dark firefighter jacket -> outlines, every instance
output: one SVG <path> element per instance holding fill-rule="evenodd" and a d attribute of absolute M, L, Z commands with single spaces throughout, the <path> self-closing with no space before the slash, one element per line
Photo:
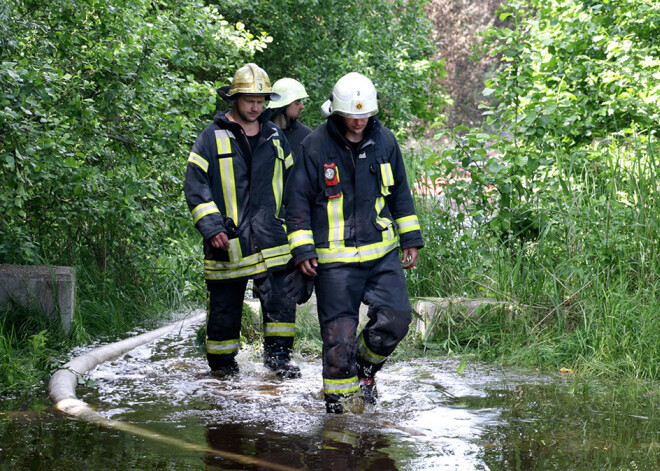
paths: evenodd
<path fill-rule="evenodd" d="M 263 276 L 266 271 L 284 269 L 290 257 L 284 225 L 284 212 L 281 204 L 284 185 L 294 161 L 288 143 L 281 130 L 262 114 L 260 120 L 262 127 L 257 146 L 249 159 L 249 145 L 241 126 L 227 119 L 225 112 L 220 112 L 196 140 L 189 157 L 184 192 L 195 226 L 204 238 L 204 261 L 205 275 L 207 282 L 215 282 Z M 230 247 L 228 251 L 213 248 L 208 240 L 220 232 L 226 232 L 230 240 Z"/>
<path fill-rule="evenodd" d="M 296 150 L 305 137 L 312 132 L 311 128 L 301 123 L 297 120 L 288 120 L 288 124 L 286 129 L 284 129 L 285 136 L 286 136 L 290 146 L 291 150 L 295 155 Z"/>
<path fill-rule="evenodd" d="M 331 117 L 308 136 L 297 150 L 296 162 L 286 188 L 284 203 L 287 207 L 286 224 L 294 264 L 313 258 L 324 264 L 363 262 L 380 258 L 400 244 L 402 248 L 423 247 L 423 241 L 407 179 L 400 149 L 392 133 L 380 124 L 376 117 L 371 118 L 365 130 L 365 138 L 355 153 L 338 127 L 335 118 Z"/>
<path fill-rule="evenodd" d="M 298 147 L 305 137 L 311 133 L 313 130 L 296 119 L 289 118 L 285 113 L 288 106 L 272 109 L 272 114 L 270 119 L 274 121 L 275 116 L 281 115 L 285 121 L 285 127 L 283 130 L 286 137 L 289 143 L 291 151 L 294 155 Z"/>

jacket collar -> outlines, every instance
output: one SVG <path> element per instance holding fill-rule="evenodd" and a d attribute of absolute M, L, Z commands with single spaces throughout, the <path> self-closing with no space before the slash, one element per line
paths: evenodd
<path fill-rule="evenodd" d="M 345 137 L 345 133 L 346 129 L 342 117 L 333 115 L 327 119 L 327 128 L 330 136 L 338 143 L 343 146 L 347 146 L 350 145 L 348 141 Z M 374 143 L 374 137 L 382 125 L 380 123 L 376 116 L 370 117 L 364 132 L 361 148 L 368 144 Z"/>
<path fill-rule="evenodd" d="M 230 130 L 234 132 L 234 134 L 241 133 L 242 129 L 241 125 L 228 119 L 227 114 L 230 110 L 218 112 L 214 118 L 214 123 L 221 128 Z M 261 125 L 260 135 L 266 139 L 270 138 L 273 132 L 269 125 L 270 113 L 270 109 L 265 109 L 258 118 Z"/>

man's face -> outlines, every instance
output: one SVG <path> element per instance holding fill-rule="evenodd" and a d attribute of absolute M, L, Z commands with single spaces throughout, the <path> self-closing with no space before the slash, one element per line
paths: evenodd
<path fill-rule="evenodd" d="M 363 133 L 367 125 L 369 118 L 354 118 L 344 117 L 344 122 L 347 129 L 351 132 L 355 134 L 359 134 Z"/>
<path fill-rule="evenodd" d="M 247 95 L 239 95 L 236 100 L 234 108 L 242 120 L 246 122 L 255 122 L 262 113 L 265 101 L 265 97 L 261 96 Z"/>
<path fill-rule="evenodd" d="M 289 104 L 286 110 L 286 115 L 291 119 L 298 119 L 305 108 L 303 104 L 301 98 Z"/>

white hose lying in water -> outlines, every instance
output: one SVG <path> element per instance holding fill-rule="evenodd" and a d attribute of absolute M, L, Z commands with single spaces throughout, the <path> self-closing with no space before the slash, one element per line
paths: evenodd
<path fill-rule="evenodd" d="M 235 461 L 282 471 L 292 471 L 296 469 L 251 457 L 213 449 L 190 443 L 129 424 L 105 418 L 93 410 L 83 401 L 77 398 L 75 390 L 78 382 L 78 376 L 82 375 L 93 369 L 100 364 L 118 357 L 137 347 L 159 338 L 177 329 L 181 330 L 188 325 L 201 322 L 205 319 L 206 314 L 202 312 L 189 318 L 181 320 L 155 330 L 94 349 L 69 361 L 51 377 L 48 386 L 49 396 L 53 400 L 55 408 L 64 413 L 95 424 L 119 430 L 192 451 L 196 451 L 210 454 Z"/>

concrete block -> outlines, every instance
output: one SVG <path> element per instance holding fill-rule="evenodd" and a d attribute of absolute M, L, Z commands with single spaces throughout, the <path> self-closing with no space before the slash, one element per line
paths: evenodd
<path fill-rule="evenodd" d="M 40 265 L 40 266 L 0 264 L 0 308 L 4 308 L 12 302 L 28 308 L 41 311 L 44 315 L 51 316 L 59 315 L 64 332 L 69 334 L 71 330 L 71 324 L 75 307 L 75 272 L 72 267 Z"/>
<path fill-rule="evenodd" d="M 441 317 L 445 315 L 470 317 L 474 315 L 477 309 L 483 305 L 498 305 L 502 303 L 493 298 L 423 298 L 413 302 L 413 314 L 416 332 L 421 335 L 424 339 L 430 338 L 434 333 L 435 325 Z"/>

